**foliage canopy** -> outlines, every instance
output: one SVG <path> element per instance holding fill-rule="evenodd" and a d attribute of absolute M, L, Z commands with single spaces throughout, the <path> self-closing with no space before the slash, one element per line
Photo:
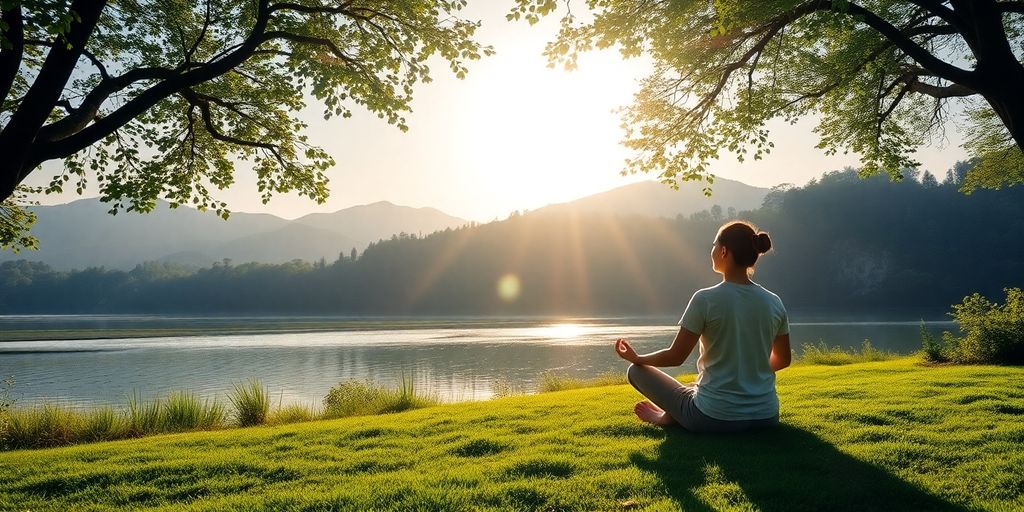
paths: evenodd
<path fill-rule="evenodd" d="M 581 23 L 570 9 L 563 15 L 560 33 L 545 49 L 550 62 L 574 68 L 579 52 L 617 46 L 624 56 L 650 55 L 655 63 L 652 74 L 644 79 L 632 105 L 624 109 L 625 144 L 636 152 L 623 172 L 658 172 L 661 180 L 675 185 L 678 180 L 705 180 L 707 194 L 713 178 L 707 165 L 725 150 L 758 160 L 773 148 L 766 123 L 777 118 L 790 122 L 806 116 L 817 116 L 818 147 L 829 153 L 853 151 L 861 155 L 863 176 L 887 172 L 895 179 L 902 179 L 904 169 L 918 166 L 912 153 L 934 137 L 941 137 L 951 115 L 963 113 L 969 126 L 966 147 L 982 161 L 962 184 L 962 191 L 1024 182 L 1024 65 L 1024 2 L 985 0 L 771 0 L 681 0 L 642 2 L 623 0 L 588 0 L 589 20 Z M 519 0 L 507 17 L 535 22 L 558 9 L 556 0 Z"/>
<path fill-rule="evenodd" d="M 103 200 L 111 203 L 112 214 L 121 209 L 150 211 L 161 197 L 174 205 L 189 204 L 228 216 L 227 204 L 215 199 L 210 191 L 232 185 L 236 160 L 250 160 L 264 203 L 275 193 L 294 192 L 322 203 L 328 195 L 326 172 L 335 162 L 326 152 L 310 143 L 298 114 L 310 97 L 324 103 L 324 117 L 349 116 L 358 105 L 404 130 L 414 84 L 431 80 L 428 59 L 437 54 L 459 78 L 466 74 L 466 63 L 492 51 L 472 38 L 479 24 L 456 17 L 466 0 L 320 1 L 164 0 L 121 0 L 114 2 L 87 0 L 3 0 L 0 5 L 0 150 L 0 247 L 31 246 L 34 242 L 26 231 L 32 215 L 20 208 L 16 193 L 30 191 L 19 185 L 45 161 L 63 160 L 63 169 L 43 190 L 54 193 L 72 185 L 80 192 L 94 174 Z"/>

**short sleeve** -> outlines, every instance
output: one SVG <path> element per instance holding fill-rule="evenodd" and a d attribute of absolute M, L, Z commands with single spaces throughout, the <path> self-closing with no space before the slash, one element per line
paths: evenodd
<path fill-rule="evenodd" d="M 779 329 L 776 336 L 786 335 L 790 333 L 788 318 L 788 314 L 783 308 L 782 313 L 781 320 Z"/>
<path fill-rule="evenodd" d="M 677 324 L 689 331 L 695 334 L 699 334 L 703 333 L 706 319 L 706 307 L 701 295 L 697 292 L 692 296 L 681 318 Z"/>

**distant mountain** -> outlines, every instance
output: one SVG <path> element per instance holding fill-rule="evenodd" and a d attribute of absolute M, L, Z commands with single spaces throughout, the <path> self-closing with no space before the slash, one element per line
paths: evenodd
<path fill-rule="evenodd" d="M 674 190 L 667 185 L 654 181 L 646 181 L 627 185 L 572 201 L 548 206 L 535 211 L 572 211 L 578 213 L 595 213 L 648 216 L 674 218 L 678 215 L 688 216 L 693 213 L 710 209 L 716 204 L 722 207 L 724 215 L 730 206 L 739 211 L 759 209 L 770 189 L 751 186 L 740 182 L 721 178 L 715 178 L 711 197 L 704 196 L 699 185 L 691 183 L 681 183 L 679 190 Z"/>
<path fill-rule="evenodd" d="M 331 213 L 315 213 L 298 218 L 293 222 L 343 235 L 359 241 L 364 246 L 371 241 L 376 241 L 404 231 L 409 234 L 426 235 L 435 231 L 467 224 L 467 220 L 451 216 L 437 209 L 426 207 L 418 208 L 396 205 L 387 201 L 381 201 L 370 204 L 351 207 Z"/>
<path fill-rule="evenodd" d="M 94 199 L 83 199 L 68 204 L 33 207 L 38 219 L 31 232 L 40 240 L 41 250 L 16 253 L 0 250 L 0 261 L 23 259 L 44 262 L 58 269 L 100 267 L 128 269 L 143 261 L 161 261 L 187 265 L 206 266 L 225 257 L 240 263 L 254 261 L 277 264 L 295 259 L 334 261 L 342 251 L 346 256 L 353 247 L 361 251 L 371 242 L 402 232 L 427 234 L 435 231 L 467 224 L 467 220 L 447 215 L 433 208 L 412 208 L 381 202 L 353 207 L 328 214 L 314 214 L 292 221 L 271 215 L 236 212 L 226 221 L 213 214 L 186 207 L 171 209 L 168 204 L 161 201 L 153 212 L 146 214 L 121 212 L 114 216 L 108 215 L 109 206 Z"/>

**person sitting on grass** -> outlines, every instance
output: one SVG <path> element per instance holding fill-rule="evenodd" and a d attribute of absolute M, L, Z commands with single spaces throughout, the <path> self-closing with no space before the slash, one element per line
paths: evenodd
<path fill-rule="evenodd" d="M 722 283 L 695 291 L 678 323 L 681 327 L 670 348 L 639 356 L 627 340 L 620 338 L 615 341 L 616 353 L 631 364 L 626 372 L 629 383 L 648 399 L 635 404 L 634 413 L 643 421 L 662 426 L 679 425 L 692 432 L 733 432 L 777 425 L 779 420 L 779 404 L 775 388 L 775 372 L 789 366 L 791 359 L 788 318 L 782 301 L 778 296 L 750 279 L 758 256 L 769 251 L 772 245 L 768 232 L 756 232 L 756 227 L 746 222 L 736 221 L 722 225 L 711 248 L 712 269 L 723 276 Z M 697 363 L 698 377 L 693 385 L 685 385 L 655 367 L 678 366 L 686 360 L 699 341 L 700 347 Z"/>

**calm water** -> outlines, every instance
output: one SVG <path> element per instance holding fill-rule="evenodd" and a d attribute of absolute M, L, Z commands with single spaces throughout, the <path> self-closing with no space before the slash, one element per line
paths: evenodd
<path fill-rule="evenodd" d="M 224 398 L 233 383 L 257 376 L 271 390 L 276 402 L 318 404 L 331 386 L 344 379 L 370 379 L 393 384 L 403 372 L 412 374 L 419 387 L 432 390 L 448 401 L 490 398 L 495 381 L 511 382 L 525 390 L 533 390 L 544 371 L 582 377 L 625 370 L 611 348 L 616 337 L 628 337 L 641 352 L 667 347 L 677 330 L 674 318 L 506 319 L 418 319 L 202 318 L 119 316 L 0 316 L 0 375 L 15 377 L 14 395 L 22 406 L 49 400 L 75 405 L 124 404 L 126 396 L 137 390 L 150 398 L 184 388 L 208 397 Z M 795 347 L 822 339 L 834 345 L 857 347 L 867 338 L 879 349 L 908 353 L 919 349 L 919 321 L 895 322 L 800 322 L 794 318 L 790 329 Z M 284 332 L 89 340 L 3 341 L 3 333 L 23 329 L 155 329 L 262 325 L 271 330 L 304 330 L 316 324 L 315 332 Z M 927 327 L 935 333 L 956 328 L 951 322 L 927 322 Z M 695 372 L 695 355 L 674 373 Z"/>

